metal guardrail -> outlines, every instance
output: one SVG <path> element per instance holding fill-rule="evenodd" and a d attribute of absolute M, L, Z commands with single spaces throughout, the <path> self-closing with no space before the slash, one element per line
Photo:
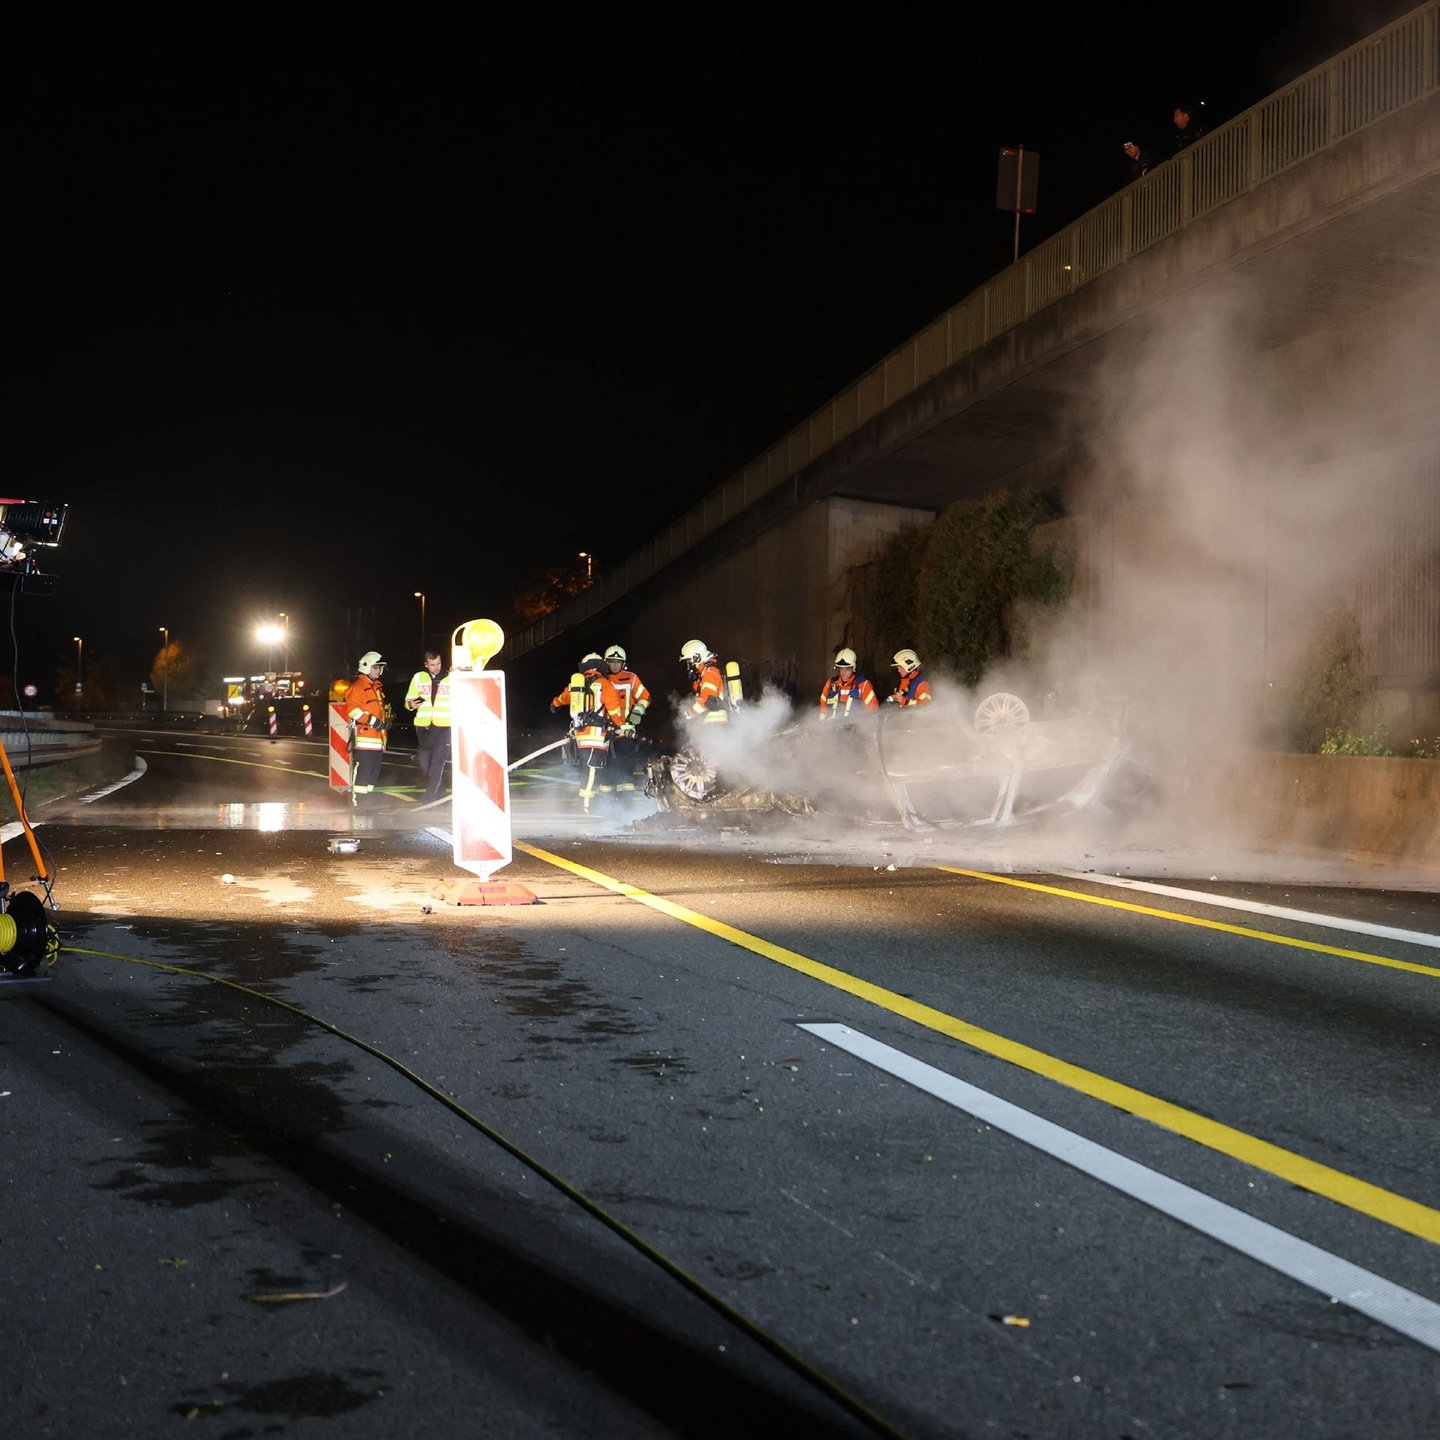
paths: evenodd
<path fill-rule="evenodd" d="M 49 716 L 13 711 L 0 711 L 0 738 L 12 769 L 17 771 L 52 763 L 80 758 L 98 752 L 103 740 L 89 723 L 58 720 Z"/>
<path fill-rule="evenodd" d="M 1214 209 L 1254 189 L 1282 172 L 1435 91 L 1440 78 L 1440 0 L 1431 0 L 1328 61 L 1207 135 L 1044 242 L 904 343 L 650 542 L 561 608 L 519 632 L 509 649 L 516 656 L 554 638 L 693 549 L 702 540 L 888 408 L 993 339 Z"/>

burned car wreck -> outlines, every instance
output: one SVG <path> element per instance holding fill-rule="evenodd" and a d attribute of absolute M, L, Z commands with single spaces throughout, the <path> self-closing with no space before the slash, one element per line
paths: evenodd
<path fill-rule="evenodd" d="M 1118 815 L 1142 805 L 1153 787 L 1126 731 L 1121 709 L 1097 705 L 1065 711 L 1048 705 L 1037 716 L 1019 695 L 997 690 L 978 700 L 944 697 L 920 706 L 886 707 L 846 721 L 794 720 L 785 705 L 784 723 L 777 723 L 780 696 L 737 712 L 727 726 L 691 728 L 680 747 L 647 763 L 645 789 L 660 811 L 692 815 L 741 811 L 826 816 L 919 829 L 980 826 L 1006 827 L 1079 811 Z"/>

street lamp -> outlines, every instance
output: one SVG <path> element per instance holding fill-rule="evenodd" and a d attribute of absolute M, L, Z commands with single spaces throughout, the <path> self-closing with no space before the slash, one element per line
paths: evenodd
<path fill-rule="evenodd" d="M 594 556 L 589 552 L 578 552 L 578 557 L 585 561 L 585 576 L 587 587 L 592 583 L 593 563 Z"/>
<path fill-rule="evenodd" d="M 282 656 L 282 671 L 288 675 L 289 671 L 288 658 L 288 642 L 289 616 L 286 612 L 280 612 L 280 618 L 283 623 Z"/>
<path fill-rule="evenodd" d="M 83 638 L 79 636 L 72 637 L 77 646 L 77 666 L 75 692 L 77 696 L 83 695 Z"/>
<path fill-rule="evenodd" d="M 159 627 L 164 639 L 164 647 L 162 651 L 162 715 L 168 711 L 168 671 L 169 631 L 167 626 Z"/>
<path fill-rule="evenodd" d="M 424 593 L 416 590 L 413 594 L 420 602 L 420 650 L 422 660 L 426 649 L 426 631 L 425 612 L 426 598 Z"/>
<path fill-rule="evenodd" d="M 267 651 L 266 672 L 267 676 L 273 673 L 273 649 L 275 645 L 285 639 L 285 633 L 280 626 L 272 624 L 266 624 L 258 627 L 256 633 L 256 639 L 266 646 Z"/>

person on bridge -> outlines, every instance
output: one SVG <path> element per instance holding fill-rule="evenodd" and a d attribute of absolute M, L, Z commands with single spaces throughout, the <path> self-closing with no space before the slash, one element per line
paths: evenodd
<path fill-rule="evenodd" d="M 551 710 L 568 710 L 570 717 L 570 735 L 579 758 L 586 768 L 586 777 L 580 793 L 584 808 L 588 811 L 592 797 L 597 791 L 608 792 L 614 788 L 611 784 L 598 785 L 598 775 L 609 765 L 612 739 L 624 723 L 625 713 L 620 695 L 606 674 L 605 662 L 598 653 L 589 652 L 581 659 L 577 675 L 551 702 Z"/>
<path fill-rule="evenodd" d="M 857 658 L 854 649 L 845 646 L 835 654 L 833 675 L 825 682 L 820 693 L 820 711 L 822 719 L 846 719 L 851 717 L 852 709 L 858 714 L 879 709 L 879 700 L 870 681 L 856 670 Z"/>
<path fill-rule="evenodd" d="M 412 676 L 403 702 L 412 715 L 416 737 L 417 759 L 425 789 L 422 804 L 432 804 L 442 797 L 446 768 L 451 758 L 451 724 L 450 675 L 438 650 L 426 649 L 423 659 L 423 668 Z"/>
<path fill-rule="evenodd" d="M 1126 140 L 1122 145 L 1125 162 L 1127 180 L 1133 182 L 1148 173 L 1152 163 L 1148 152 L 1136 142 L 1132 140 Z"/>
<path fill-rule="evenodd" d="M 636 731 L 650 704 L 651 694 L 637 673 L 629 668 L 627 652 L 622 646 L 615 644 L 605 649 L 604 656 L 610 681 L 621 697 L 624 719 L 612 742 L 617 778 L 616 789 L 633 789 L 633 780 L 627 781 L 626 777 L 635 775 L 638 746 Z"/>
<path fill-rule="evenodd" d="M 886 703 L 901 706 L 911 706 L 932 702 L 933 695 L 928 681 L 925 677 L 920 659 L 913 649 L 905 648 L 896 652 L 893 658 L 893 666 L 899 674 L 899 682 L 895 690 L 886 699 Z"/>
<path fill-rule="evenodd" d="M 352 798 L 373 792 L 380 775 L 390 712 L 385 697 L 382 680 L 386 663 L 379 652 L 370 650 L 360 657 L 357 675 L 346 690 L 344 702 L 346 716 L 351 728 Z"/>
<path fill-rule="evenodd" d="M 1188 104 L 1177 104 L 1172 113 L 1174 131 L 1172 139 L 1172 154 L 1178 154 L 1206 134 L 1206 127 L 1198 115 L 1196 108 Z"/>
<path fill-rule="evenodd" d="M 726 682 L 718 658 L 702 640 L 692 638 L 681 647 L 680 659 L 685 664 L 694 696 L 684 710 L 686 718 L 697 719 L 706 724 L 728 724 L 729 712 Z"/>

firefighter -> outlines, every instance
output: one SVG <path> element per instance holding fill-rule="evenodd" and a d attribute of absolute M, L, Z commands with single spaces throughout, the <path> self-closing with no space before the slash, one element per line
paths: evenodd
<path fill-rule="evenodd" d="M 699 719 L 706 724 L 727 723 L 729 718 L 726 683 L 718 658 L 702 640 L 692 638 L 681 647 L 680 659 L 685 664 L 694 696 L 684 711 L 686 718 Z"/>
<path fill-rule="evenodd" d="M 625 719 L 612 743 L 618 777 L 633 776 L 636 771 L 635 763 L 638 746 L 636 731 L 650 704 L 651 694 L 639 676 L 629 669 L 627 651 L 616 643 L 603 652 L 609 679 L 620 695 Z M 619 777 L 616 789 L 633 789 L 633 782 Z"/>
<path fill-rule="evenodd" d="M 607 676 L 605 662 L 598 653 L 589 652 L 581 659 L 578 670 L 579 684 L 574 680 L 551 701 L 551 710 L 568 710 L 571 718 L 571 736 L 579 757 L 586 768 L 586 777 L 580 793 L 584 807 L 588 811 L 593 793 L 612 791 L 613 785 L 596 783 L 599 775 L 609 763 L 612 737 L 624 724 L 625 714 L 621 696 Z"/>
<path fill-rule="evenodd" d="M 855 650 L 845 647 L 836 652 L 832 677 L 825 682 L 820 694 L 820 711 L 822 719 L 846 719 L 851 717 L 852 707 L 858 713 L 878 711 L 880 702 L 870 681 L 857 671 Z"/>
<path fill-rule="evenodd" d="M 920 659 L 913 649 L 906 648 L 896 652 L 893 658 L 893 665 L 899 676 L 897 687 L 886 699 L 886 703 L 902 706 L 918 705 L 932 701 L 933 697 L 929 683 L 924 676 Z"/>
<path fill-rule="evenodd" d="M 373 792 L 381 770 L 390 713 L 385 697 L 382 680 L 386 663 L 379 652 L 371 650 L 360 656 L 357 675 L 347 689 L 344 702 L 346 716 L 351 726 L 352 797 Z"/>

